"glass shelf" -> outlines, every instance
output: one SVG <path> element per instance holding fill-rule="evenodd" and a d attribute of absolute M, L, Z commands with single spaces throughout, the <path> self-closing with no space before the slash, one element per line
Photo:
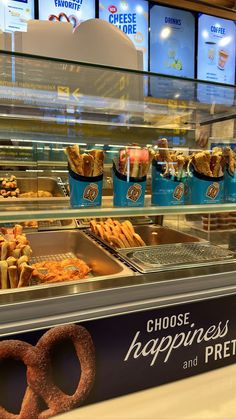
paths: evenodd
<path fill-rule="evenodd" d="M 147 142 L 154 138 L 160 133 L 175 129 L 187 131 L 194 130 L 198 127 L 219 121 L 235 118 L 236 113 L 235 96 L 235 86 L 224 86 L 219 84 L 142 72 L 46 58 L 0 51 L 0 114 L 1 128 L 0 135 L 10 138 L 19 137 L 23 140 L 31 135 L 31 140 L 36 142 L 49 140 L 55 142 L 75 142 L 92 140 L 101 138 L 104 144 L 111 140 L 119 145 L 126 137 L 126 142 Z"/>
<path fill-rule="evenodd" d="M 145 207 L 136 208 L 134 207 L 116 207 L 118 208 L 113 207 L 111 202 L 109 206 L 106 202 L 103 207 L 72 209 L 68 206 L 63 208 L 59 205 L 58 208 L 54 203 L 54 208 L 48 210 L 48 205 L 44 207 L 43 203 L 36 205 L 33 204 L 33 198 L 28 206 L 26 204 L 24 209 L 11 210 L 10 205 L 6 211 L 0 211 L 0 222 L 18 222 L 30 220 L 49 220 L 51 219 L 56 220 L 71 219 L 88 218 L 93 217 L 97 218 L 120 217 L 118 218 L 141 216 L 173 215 L 190 214 L 209 214 L 236 212 L 236 204 L 201 205 L 167 206 L 169 207 L 159 206 L 152 206 L 148 205 L 148 198 Z M 108 198 L 104 200 L 108 201 Z"/>

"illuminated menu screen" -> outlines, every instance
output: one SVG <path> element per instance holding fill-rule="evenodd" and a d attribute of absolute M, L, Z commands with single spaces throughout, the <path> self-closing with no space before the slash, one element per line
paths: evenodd
<path fill-rule="evenodd" d="M 227 84 L 234 84 L 235 80 L 235 53 L 236 31 L 236 27 L 235 22 L 217 17 L 201 14 L 199 17 L 198 44 L 198 56 L 197 75 L 198 79 Z"/>
<path fill-rule="evenodd" d="M 100 18 L 116 26 L 128 36 L 134 44 L 137 49 L 143 51 L 143 68 L 146 72 L 148 69 L 148 2 L 144 0 L 140 0 L 136 1 L 132 0 L 124 1 L 112 0 L 99 0 L 99 18 Z"/>
<path fill-rule="evenodd" d="M 156 5 L 153 5 L 150 11 L 150 25 L 151 29 L 150 36 L 150 70 L 153 72 L 180 77 L 185 77 L 194 78 L 194 56 L 195 34 L 195 20 L 194 15 L 190 12 L 180 10 Z"/>
<path fill-rule="evenodd" d="M 22 32 L 27 30 L 27 21 L 34 18 L 34 0 L 18 0 L 2 1 L 0 0 L 0 28 L 2 31 L 9 32 L 20 31 Z"/>
<path fill-rule="evenodd" d="M 65 22 L 70 22 L 74 28 L 80 24 L 80 23 L 89 19 L 95 18 L 95 0 L 72 0 L 68 1 L 60 0 L 39 0 L 39 19 L 42 20 L 58 21 Z"/>

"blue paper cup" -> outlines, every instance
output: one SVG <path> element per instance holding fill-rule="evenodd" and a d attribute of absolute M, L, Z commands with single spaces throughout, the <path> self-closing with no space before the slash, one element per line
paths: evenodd
<path fill-rule="evenodd" d="M 228 167 L 225 172 L 224 185 L 224 201 L 227 203 L 235 203 L 236 201 L 236 171 L 232 176 L 229 172 Z"/>
<path fill-rule="evenodd" d="M 72 208 L 89 207 L 94 207 L 101 206 L 102 200 L 103 175 L 95 177 L 87 177 L 79 175 L 74 172 L 69 168 L 69 175 L 70 197 L 70 203 Z"/>
<path fill-rule="evenodd" d="M 183 205 L 185 202 L 186 177 L 179 179 L 175 176 L 169 174 L 163 178 L 162 174 L 162 170 L 163 166 L 159 164 L 155 161 L 153 161 L 152 166 L 152 196 L 151 201 L 152 205 L 169 206 L 179 205 Z"/>
<path fill-rule="evenodd" d="M 139 178 L 128 177 L 119 173 L 113 163 L 113 194 L 114 192 L 113 200 L 114 206 L 119 207 L 140 207 L 144 206 L 145 193 L 146 185 L 146 176 Z"/>
<path fill-rule="evenodd" d="M 192 167 L 191 173 L 188 179 L 188 184 L 189 188 L 188 195 L 188 203 L 193 205 L 210 204 L 221 204 L 224 200 L 224 176 L 218 177 L 210 177 L 197 173 Z"/>

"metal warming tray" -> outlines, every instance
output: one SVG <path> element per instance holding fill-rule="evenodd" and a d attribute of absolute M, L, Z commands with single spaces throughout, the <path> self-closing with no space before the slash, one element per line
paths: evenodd
<path fill-rule="evenodd" d="M 17 177 L 17 186 L 18 186 L 20 190 L 20 194 L 30 192 L 36 192 L 39 190 L 41 190 L 49 192 L 54 196 L 52 197 L 65 197 L 66 193 L 63 187 L 62 183 L 60 183 L 59 179 L 51 177 L 37 177 L 33 178 L 25 177 Z"/>
<path fill-rule="evenodd" d="M 207 265 L 215 265 L 223 262 L 230 261 L 235 262 L 234 253 L 220 247 L 211 244 L 207 242 L 202 242 L 200 243 L 184 243 L 160 245 L 151 247 L 145 247 L 133 249 L 120 249 L 119 253 L 124 259 L 141 273 L 145 273 L 179 269 L 187 267 L 197 267 Z"/>
<path fill-rule="evenodd" d="M 100 279 L 104 279 L 109 277 L 113 278 L 128 275 L 133 275 L 133 272 L 96 243 L 82 232 L 77 230 L 78 231 L 62 231 L 50 232 L 28 233 L 27 236 L 33 251 L 33 256 L 31 259 L 31 263 L 40 262 L 46 260 L 61 260 L 66 258 L 77 257 L 85 261 L 92 270 L 90 278 L 78 281 L 92 281 Z M 77 281 L 72 282 L 77 284 Z"/>
<path fill-rule="evenodd" d="M 146 244 L 146 246 L 153 246 L 160 245 L 173 244 L 177 243 L 198 242 L 202 241 L 202 239 L 170 228 L 154 225 L 138 225 L 134 226 L 135 232 L 139 234 Z M 116 248 L 112 246 L 93 233 L 89 229 L 89 234 L 90 234 L 99 241 L 111 249 L 115 251 L 120 252 L 121 249 Z M 133 248 L 128 248 L 129 250 Z"/>

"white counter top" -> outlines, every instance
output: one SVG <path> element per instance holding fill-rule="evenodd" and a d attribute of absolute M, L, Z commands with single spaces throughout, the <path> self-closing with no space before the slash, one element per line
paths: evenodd
<path fill-rule="evenodd" d="M 84 407 L 66 414 L 58 416 L 58 419 L 126 419 L 221 419 L 236 419 L 236 365 L 233 365 L 183 380 L 129 395 L 110 400 L 100 403 Z"/>

